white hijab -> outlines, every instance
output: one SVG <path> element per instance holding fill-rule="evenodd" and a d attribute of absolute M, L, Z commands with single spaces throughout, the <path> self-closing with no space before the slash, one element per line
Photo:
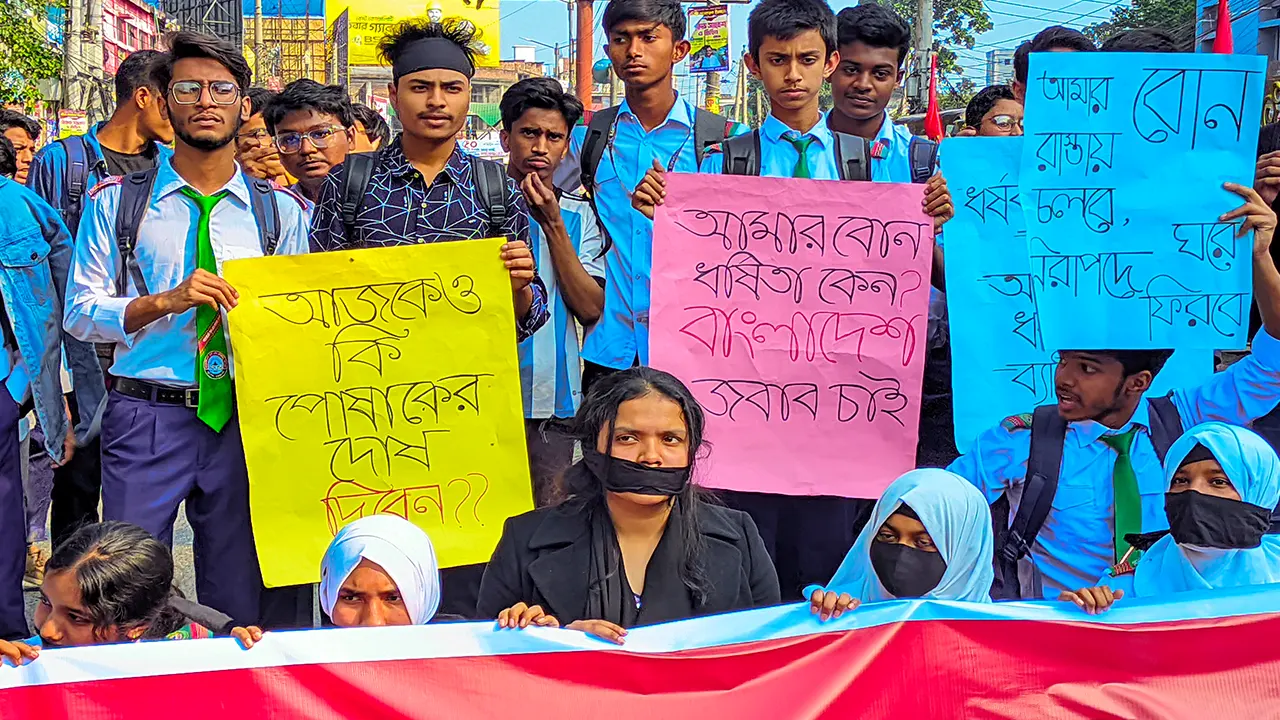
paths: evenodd
<path fill-rule="evenodd" d="M 882 525 L 901 505 L 906 504 L 914 511 L 928 532 L 947 565 L 940 583 L 923 597 L 932 599 L 991 602 L 990 592 L 993 581 L 993 538 L 990 509 L 982 494 L 968 481 L 956 474 L 940 469 L 917 469 L 902 475 L 888 487 L 875 506 L 871 520 L 865 526 L 826 589 L 849 594 L 863 603 L 895 599 L 882 585 L 870 561 L 871 544 Z"/>
<path fill-rule="evenodd" d="M 1280 536 L 1267 534 L 1259 547 L 1250 549 L 1211 549 L 1179 545 L 1171 535 L 1162 536 L 1140 560 L 1134 575 L 1134 590 L 1137 597 L 1158 596 L 1176 592 L 1275 583 L 1280 583 Z M 1165 467 L 1166 486 L 1170 486 L 1173 478 L 1183 460 L 1197 444 L 1205 446 L 1213 455 L 1244 502 L 1273 509 L 1280 500 L 1280 458 L 1267 442 L 1249 429 L 1218 422 L 1207 422 L 1191 428 L 1168 451 Z"/>
<path fill-rule="evenodd" d="M 426 624 L 435 614 L 440 604 L 440 584 L 439 569 L 431 540 L 425 532 L 412 523 L 393 515 L 376 515 L 357 520 L 340 529 L 328 547 L 321 563 L 320 602 L 326 614 L 331 614 L 342 585 L 364 558 L 383 568 L 398 588 L 413 624 Z"/>

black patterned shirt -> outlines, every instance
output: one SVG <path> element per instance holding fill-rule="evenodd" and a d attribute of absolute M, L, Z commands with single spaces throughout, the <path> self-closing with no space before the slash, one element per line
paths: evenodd
<path fill-rule="evenodd" d="M 399 137 L 382 151 L 355 223 L 357 238 L 348 238 L 342 218 L 340 196 L 345 167 L 340 165 L 333 168 L 322 185 L 312 221 L 310 242 L 312 252 L 320 252 L 483 238 L 491 236 L 487 210 L 473 181 L 471 164 L 464 153 L 456 146 L 443 169 L 429 185 L 404 154 Z M 529 216 L 527 206 L 514 180 L 507 178 L 507 218 L 501 229 L 507 237 L 529 243 Z M 517 321 L 517 340 L 528 338 L 548 320 L 546 290 L 540 278 L 535 277 L 532 285 L 533 301 L 528 313 Z"/>

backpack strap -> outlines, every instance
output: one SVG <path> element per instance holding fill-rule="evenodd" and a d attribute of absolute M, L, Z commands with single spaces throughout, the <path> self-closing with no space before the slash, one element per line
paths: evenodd
<path fill-rule="evenodd" d="M 372 177 L 373 172 L 380 158 L 381 150 L 368 153 L 350 153 L 344 161 L 344 173 L 340 187 L 339 200 L 341 214 L 347 241 L 354 242 L 358 239 L 356 221 Z"/>
<path fill-rule="evenodd" d="M 1151 442 L 1162 465 L 1172 444 L 1183 434 L 1183 426 L 1179 411 L 1174 403 L 1171 393 L 1165 396 L 1148 399 L 1149 413 L 1149 431 Z"/>
<path fill-rule="evenodd" d="M 502 164 L 473 155 L 468 155 L 477 192 L 483 202 L 487 213 L 490 229 L 489 237 L 494 238 L 506 237 L 505 225 L 507 218 L 507 176 Z"/>
<path fill-rule="evenodd" d="M 62 204 L 63 218 L 73 236 L 75 235 L 82 212 L 83 195 L 88 188 L 87 183 L 90 173 L 99 161 L 84 135 L 80 135 L 59 140 L 66 154 L 66 165 L 64 171 Z"/>
<path fill-rule="evenodd" d="M 696 108 L 693 131 L 695 155 L 699 168 L 708 147 L 720 143 L 728 137 L 733 127 L 733 123 L 724 117 L 701 108 Z"/>
<path fill-rule="evenodd" d="M 125 297 L 128 278 L 132 278 L 139 296 L 149 295 L 149 291 L 137 261 L 135 252 L 138 230 L 148 207 L 156 175 L 156 169 L 152 168 L 125 176 L 122 181 L 116 220 L 116 240 L 121 259 L 121 264 L 116 279 L 116 297 Z"/>
<path fill-rule="evenodd" d="M 595 190 L 595 175 L 605 149 L 606 137 L 611 131 L 619 110 L 618 105 L 594 113 L 587 127 L 580 158 L 580 178 L 583 191 L 589 198 L 593 198 Z"/>
<path fill-rule="evenodd" d="M 911 183 L 925 184 L 934 173 L 937 166 L 938 143 L 924 138 L 912 137 L 909 146 L 908 156 L 911 174 Z"/>
<path fill-rule="evenodd" d="M 761 171 L 761 150 L 760 135 L 758 129 L 750 133 L 723 140 L 720 145 L 723 157 L 723 174 L 728 175 L 751 176 L 759 176 Z"/>
<path fill-rule="evenodd" d="M 280 220 L 275 188 L 274 184 L 266 180 L 246 176 L 249 184 L 252 211 L 257 222 L 264 256 L 270 256 L 274 255 L 279 244 L 280 234 Z"/>
<path fill-rule="evenodd" d="M 849 134 L 832 131 L 836 141 L 835 146 L 838 169 L 841 181 L 867 181 L 871 180 L 870 159 L 870 143 L 861 137 Z"/>
<path fill-rule="evenodd" d="M 996 559 L 1004 584 L 1004 599 L 1016 599 L 1023 596 L 1018 584 L 1018 561 L 1028 554 L 1050 511 L 1059 481 L 1067 423 L 1058 412 L 1056 404 L 1037 407 L 1032 416 L 1027 472 L 1018 509 L 1014 515 Z"/>

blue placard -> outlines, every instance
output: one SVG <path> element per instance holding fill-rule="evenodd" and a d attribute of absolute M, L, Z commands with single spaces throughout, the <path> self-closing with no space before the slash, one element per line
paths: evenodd
<path fill-rule="evenodd" d="M 1055 353 L 1042 342 L 1037 306 L 1042 294 L 1032 281 L 1022 209 L 1017 191 L 1024 139 L 1020 138 L 954 138 L 943 142 L 940 159 L 957 207 L 956 216 L 946 225 L 945 267 L 952 361 L 955 437 L 958 449 L 966 452 L 976 436 L 1009 415 L 1030 412 L 1037 406 L 1054 402 Z M 1204 350 L 1179 350 L 1157 377 L 1153 394 L 1200 383 L 1213 372 L 1213 352 Z M 1063 310 L 1071 313 L 1070 303 Z"/>
<path fill-rule="evenodd" d="M 1244 349 L 1251 301 L 1251 236 L 1236 238 L 1237 224 L 1218 223 L 1219 215 L 1243 204 L 1243 199 L 1221 188 L 1225 181 L 1252 184 L 1267 59 L 1254 55 L 1109 53 L 1044 53 L 1030 58 L 1020 193 L 1026 221 L 1032 274 L 1041 297 L 1041 331 L 1048 346 L 1073 349 L 1162 348 Z"/>

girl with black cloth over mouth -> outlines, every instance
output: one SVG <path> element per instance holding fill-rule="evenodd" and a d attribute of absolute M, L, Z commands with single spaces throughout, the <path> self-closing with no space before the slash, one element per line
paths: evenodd
<path fill-rule="evenodd" d="M 621 644 L 627 628 L 780 603 L 778 579 L 755 525 L 746 513 L 714 505 L 692 480 L 703 443 L 704 415 L 690 391 L 674 376 L 648 367 L 636 367 L 604 377 L 592 386 L 575 419 L 577 438 L 582 444 L 584 458 L 564 472 L 562 503 L 510 518 L 485 572 L 477 605 L 480 617 L 496 617 L 501 628 L 566 626 Z"/>

